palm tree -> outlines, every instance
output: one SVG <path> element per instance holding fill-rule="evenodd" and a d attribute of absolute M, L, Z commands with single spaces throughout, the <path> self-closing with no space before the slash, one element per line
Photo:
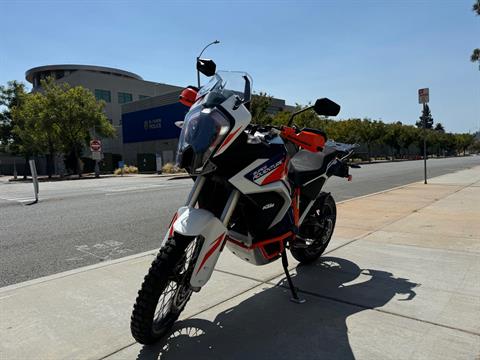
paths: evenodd
<path fill-rule="evenodd" d="M 480 61 L 480 50 L 479 48 L 475 48 L 477 49 L 474 49 L 472 54 L 471 57 L 471 61 L 474 62 Z M 472 10 L 478 15 L 480 15 L 480 0 L 476 0 L 476 1 L 473 5 L 473 6 Z"/>
<path fill-rule="evenodd" d="M 480 61 L 480 49 L 478 48 L 477 48 L 473 50 L 473 52 L 471 56 L 471 61 L 473 62 Z"/>

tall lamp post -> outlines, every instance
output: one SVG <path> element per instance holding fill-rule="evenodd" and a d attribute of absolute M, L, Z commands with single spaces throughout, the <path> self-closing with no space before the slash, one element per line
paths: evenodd
<path fill-rule="evenodd" d="M 221 42 L 217 40 L 214 41 L 206 45 L 197 57 L 196 59 L 198 64 L 198 61 L 201 57 L 204 51 L 210 46 L 214 44 L 217 44 Z M 200 88 L 200 73 L 198 69 L 197 70 L 197 80 L 198 88 Z"/>

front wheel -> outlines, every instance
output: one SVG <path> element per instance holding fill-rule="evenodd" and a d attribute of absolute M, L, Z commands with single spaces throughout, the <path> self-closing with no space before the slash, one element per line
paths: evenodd
<path fill-rule="evenodd" d="M 301 247 L 291 246 L 291 253 L 295 259 L 301 263 L 310 263 L 318 259 L 328 246 L 333 233 L 336 221 L 336 205 L 332 196 L 328 194 L 326 197 L 317 199 L 307 215 L 299 230 L 299 236 L 304 242 Z"/>
<path fill-rule="evenodd" d="M 136 341 L 142 344 L 151 344 L 159 340 L 168 332 L 183 310 L 192 293 L 189 282 L 198 252 L 198 242 L 192 237 L 187 237 L 176 234 L 173 238 L 168 240 L 162 248 L 150 268 L 148 273 L 145 277 L 135 303 L 131 317 L 131 332 Z"/>

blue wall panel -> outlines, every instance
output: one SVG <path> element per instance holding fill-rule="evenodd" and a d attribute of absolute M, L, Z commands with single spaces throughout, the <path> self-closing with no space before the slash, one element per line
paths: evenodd
<path fill-rule="evenodd" d="M 176 103 L 123 114 L 122 121 L 123 143 L 129 143 L 165 139 L 179 138 L 181 129 L 173 124 L 177 121 L 183 121 L 186 113 L 188 112 L 188 108 L 180 103 Z"/>

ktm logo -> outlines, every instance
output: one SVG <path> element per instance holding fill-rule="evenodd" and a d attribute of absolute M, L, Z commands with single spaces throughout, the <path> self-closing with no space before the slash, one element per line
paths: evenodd
<path fill-rule="evenodd" d="M 262 207 L 262 210 L 266 210 L 274 207 L 275 206 L 274 203 L 270 203 L 265 205 Z"/>

